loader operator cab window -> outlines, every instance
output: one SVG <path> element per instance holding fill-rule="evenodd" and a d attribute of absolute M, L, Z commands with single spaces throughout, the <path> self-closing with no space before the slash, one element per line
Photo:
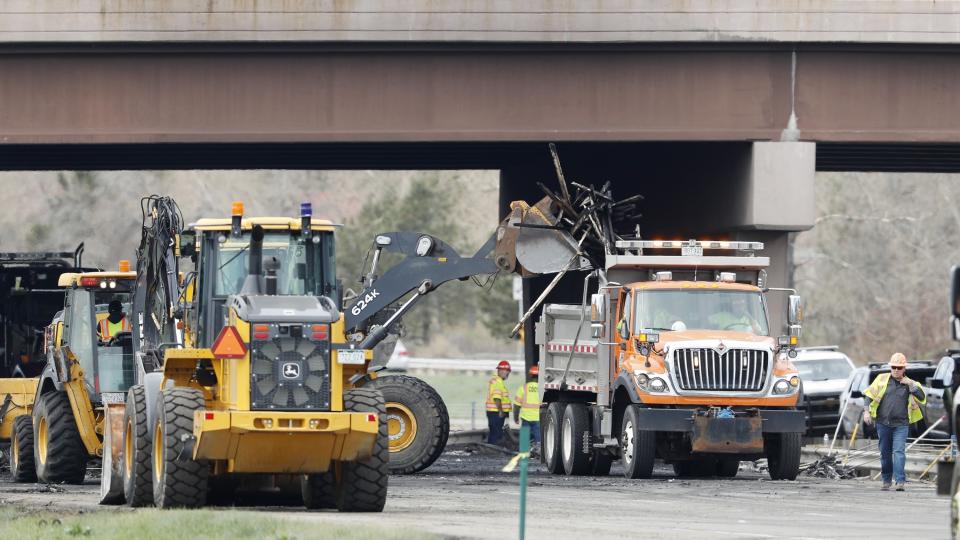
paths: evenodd
<path fill-rule="evenodd" d="M 760 292 L 736 290 L 673 289 L 636 289 L 634 332 L 651 331 L 713 330 L 746 332 L 761 336 L 769 336 L 765 305 Z"/>
<path fill-rule="evenodd" d="M 282 295 L 318 295 L 329 294 L 329 286 L 332 282 L 332 266 L 328 265 L 323 255 L 329 234 L 318 233 L 322 242 L 314 243 L 286 231 L 280 232 L 268 232 L 264 235 L 263 250 L 264 270 L 268 267 L 267 262 L 273 260 L 277 263 L 277 294 Z M 217 252 L 218 256 L 217 273 L 214 296 L 223 297 L 240 292 L 249 270 L 249 246 L 250 232 L 245 232 L 241 238 L 226 237 L 218 246 Z"/>
<path fill-rule="evenodd" d="M 69 296 L 68 305 L 65 306 L 64 329 L 64 343 L 76 357 L 84 373 L 85 380 L 92 395 L 104 392 L 125 392 L 134 382 L 132 339 L 129 332 L 120 333 L 113 339 L 107 342 L 101 342 L 98 338 L 98 321 L 106 316 L 110 300 L 120 300 L 126 314 L 131 312 L 131 296 L 129 292 L 96 292 L 88 290 L 76 289 Z"/>

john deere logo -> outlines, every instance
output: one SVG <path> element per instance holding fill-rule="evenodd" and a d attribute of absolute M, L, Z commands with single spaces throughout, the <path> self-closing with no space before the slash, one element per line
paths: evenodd
<path fill-rule="evenodd" d="M 282 374 L 284 378 L 289 379 L 296 379 L 300 377 L 301 369 L 299 364 L 291 362 L 283 364 L 282 369 Z"/>

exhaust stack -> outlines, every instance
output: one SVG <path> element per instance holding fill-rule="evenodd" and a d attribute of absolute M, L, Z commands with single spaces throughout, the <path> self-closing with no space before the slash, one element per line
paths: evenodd
<path fill-rule="evenodd" d="M 263 265 L 262 258 L 264 231 L 261 225 L 255 225 L 252 230 L 251 239 L 249 247 L 248 262 L 248 274 L 239 293 L 246 295 L 261 295 L 264 288 L 262 285 L 263 277 Z"/>

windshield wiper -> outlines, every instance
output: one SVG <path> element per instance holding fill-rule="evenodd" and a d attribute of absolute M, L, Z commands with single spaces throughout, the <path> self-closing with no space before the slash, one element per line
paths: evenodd
<path fill-rule="evenodd" d="M 650 327 L 646 327 L 645 330 L 667 331 L 674 331 L 670 328 Z"/>
<path fill-rule="evenodd" d="M 240 249 L 235 255 L 218 267 L 218 270 L 222 270 L 225 266 L 229 264 L 238 257 L 245 251 L 249 248 L 249 244 L 247 244 L 247 245 Z"/>

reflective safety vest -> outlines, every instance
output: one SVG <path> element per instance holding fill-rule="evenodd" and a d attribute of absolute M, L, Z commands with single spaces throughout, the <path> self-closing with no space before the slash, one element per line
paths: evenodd
<path fill-rule="evenodd" d="M 497 412 L 501 411 L 509 413 L 512 406 L 509 392 L 503 380 L 499 375 L 495 375 L 489 380 L 486 402 L 486 411 L 491 412 Z M 497 400 L 502 401 L 503 404 L 502 409 Z"/>
<path fill-rule="evenodd" d="M 529 382 L 517 389 L 515 400 L 515 405 L 520 407 L 520 418 L 529 422 L 539 422 L 540 416 L 540 405 L 541 403 L 539 395 L 537 382 Z"/>
<path fill-rule="evenodd" d="M 117 334 L 123 332 L 130 332 L 131 330 L 130 324 L 128 319 L 125 315 L 119 323 L 111 323 L 108 318 L 102 319 L 99 323 L 98 333 L 100 337 L 100 339 L 105 341 L 113 337 Z"/>
<path fill-rule="evenodd" d="M 892 374 L 884 373 L 877 376 L 876 378 L 867 389 L 864 394 L 872 400 L 869 409 L 871 417 L 876 418 L 880 402 L 885 393 Z M 908 422 L 911 424 L 918 422 L 923 418 L 923 412 L 921 408 L 926 402 L 926 394 L 921 401 L 911 393 L 908 400 Z"/>

